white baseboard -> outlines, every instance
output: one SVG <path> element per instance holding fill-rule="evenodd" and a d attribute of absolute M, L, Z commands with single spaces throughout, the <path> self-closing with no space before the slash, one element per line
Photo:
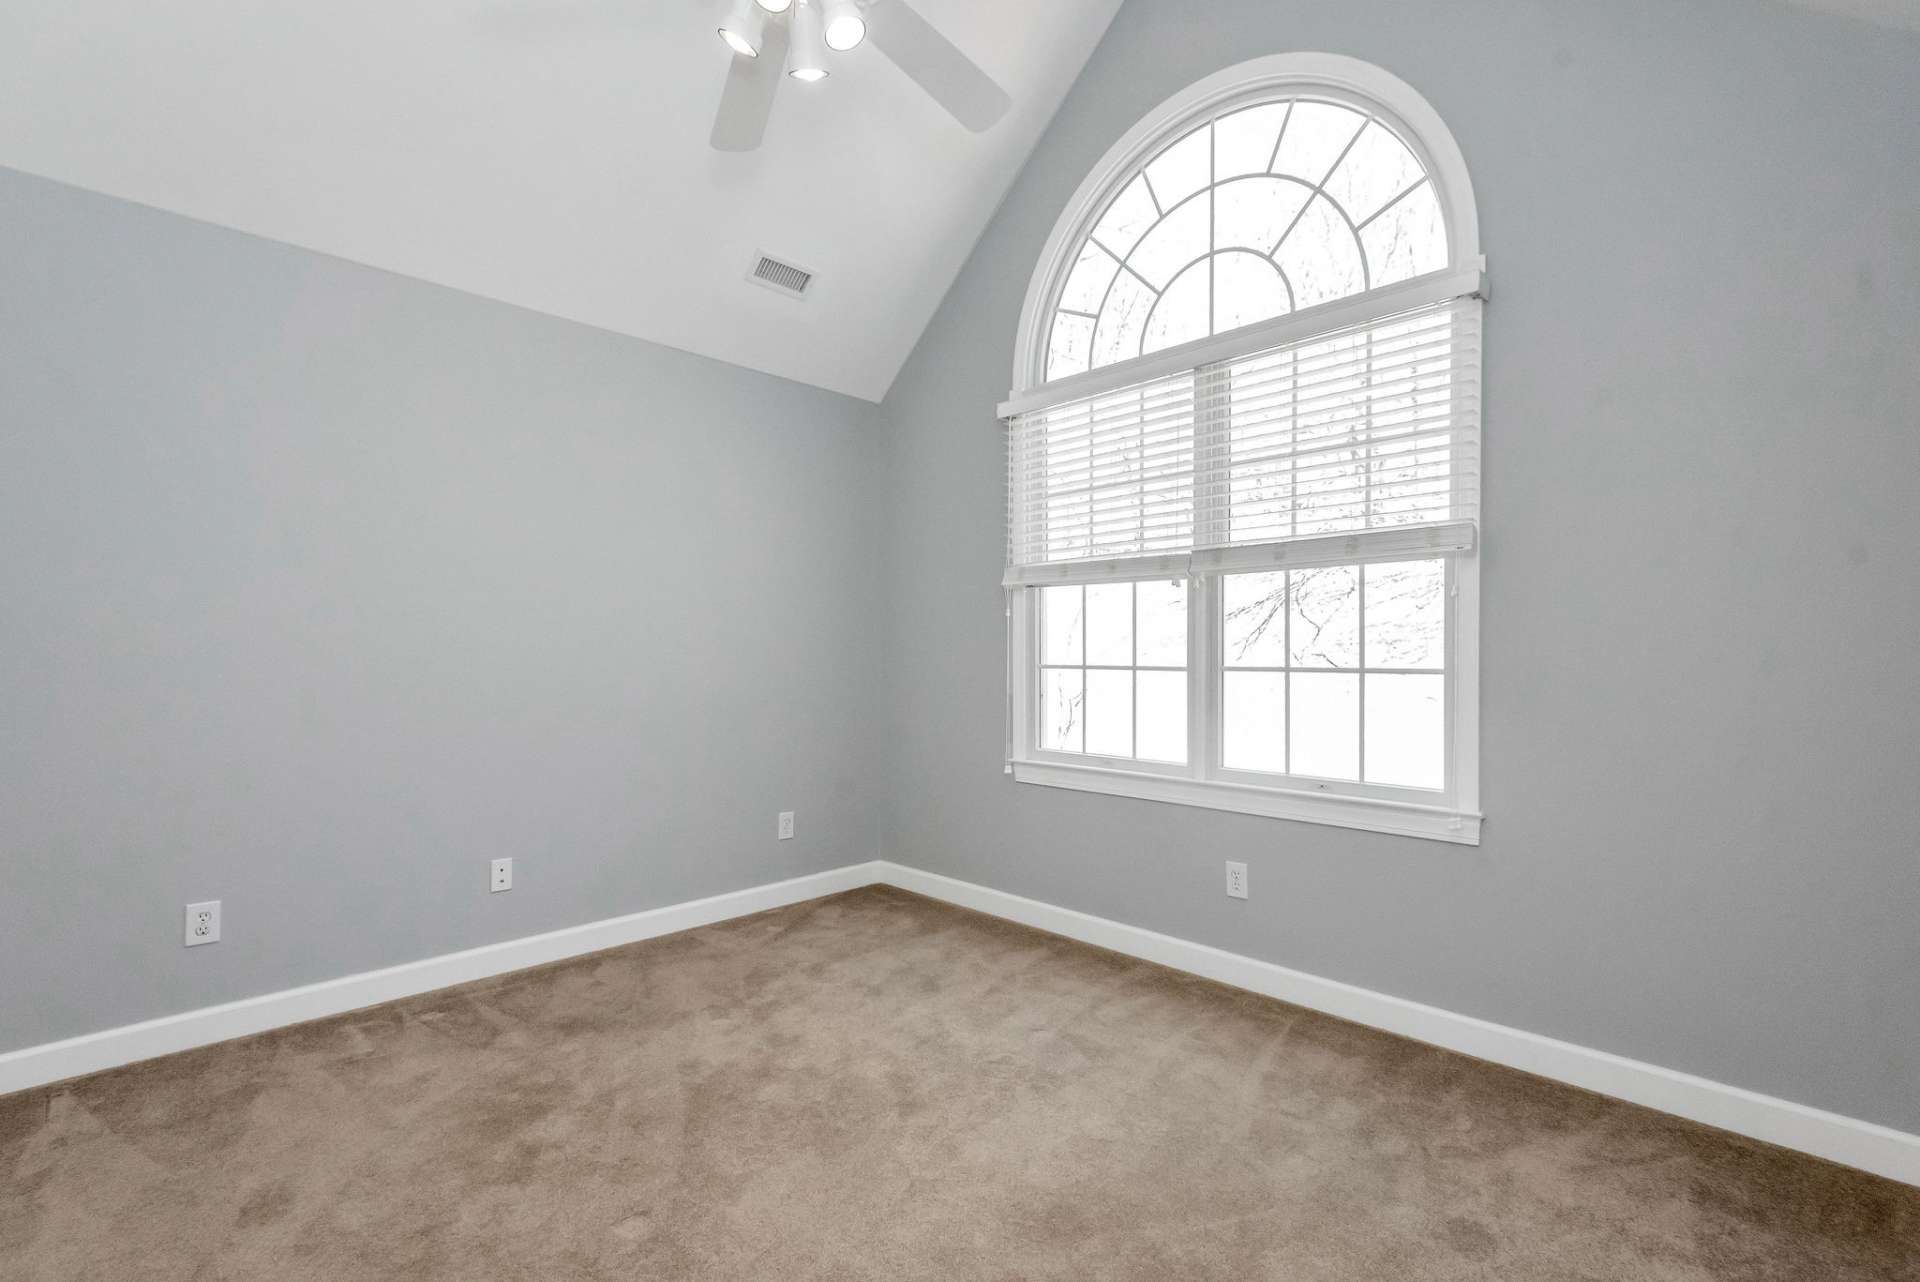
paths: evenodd
<path fill-rule="evenodd" d="M 877 863 L 861 863 L 709 897 L 226 1003 L 0 1054 L 0 1095 L 119 1066 L 680 931 L 872 884 L 879 879 Z"/>
<path fill-rule="evenodd" d="M 0 1094 L 6 1093 L 676 932 L 876 883 L 894 886 L 1404 1036 L 1920 1186 L 1920 1136 L 1282 967 L 1275 964 L 891 862 L 873 861 L 251 998 L 0 1054 Z"/>
<path fill-rule="evenodd" d="M 1915 1185 L 1920 1185 L 1920 1136 L 1653 1065 L 1301 972 L 1219 949 L 898 864 L 883 861 L 877 876 L 887 884 L 1435 1045 Z"/>

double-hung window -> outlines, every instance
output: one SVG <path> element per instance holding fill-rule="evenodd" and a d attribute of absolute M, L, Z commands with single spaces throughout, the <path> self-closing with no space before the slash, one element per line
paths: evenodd
<path fill-rule="evenodd" d="M 1433 160 L 1458 154 L 1415 132 L 1403 116 L 1431 111 L 1384 73 L 1312 83 L 1292 61 L 1285 74 L 1209 96 L 1122 144 L 1063 222 L 1023 330 L 1032 376 L 1007 402 L 1010 767 L 1021 781 L 1468 842 L 1478 841 L 1476 728 L 1482 262 L 1471 248 L 1466 178 Z"/>

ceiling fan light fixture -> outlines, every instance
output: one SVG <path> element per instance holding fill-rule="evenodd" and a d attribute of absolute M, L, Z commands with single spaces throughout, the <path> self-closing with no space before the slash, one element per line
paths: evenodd
<path fill-rule="evenodd" d="M 858 46 L 866 38 L 867 26 L 855 0 L 826 0 L 824 37 L 827 47 L 837 52 L 849 51 Z"/>
<path fill-rule="evenodd" d="M 808 83 L 824 79 L 828 74 L 820 13 L 817 5 L 809 0 L 799 0 L 792 19 L 792 43 L 787 73 L 793 78 Z"/>
<path fill-rule="evenodd" d="M 764 26 L 764 12 L 754 0 L 737 0 L 732 11 L 718 29 L 719 37 L 738 55 L 751 58 L 759 57 Z"/>
<path fill-rule="evenodd" d="M 793 0 L 754 0 L 758 7 L 769 13 L 778 14 L 786 12 L 792 6 Z"/>

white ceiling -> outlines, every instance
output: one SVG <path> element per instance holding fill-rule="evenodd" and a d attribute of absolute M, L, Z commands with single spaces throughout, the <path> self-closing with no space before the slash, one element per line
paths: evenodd
<path fill-rule="evenodd" d="M 722 0 L 6 0 L 0 7 L 0 164 L 857 396 L 882 397 L 1025 157 L 1119 6 L 1120 0 L 913 0 L 919 10 L 1011 93 L 1014 109 L 986 135 L 967 133 L 870 45 L 832 57 L 833 76 L 817 86 L 783 82 L 762 150 L 742 156 L 711 152 L 706 141 L 730 56 L 714 33 Z M 808 300 L 798 303 L 743 280 L 759 249 L 818 273 Z"/>

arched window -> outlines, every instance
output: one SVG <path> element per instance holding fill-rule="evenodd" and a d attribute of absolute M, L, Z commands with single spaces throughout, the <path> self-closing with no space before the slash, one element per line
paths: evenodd
<path fill-rule="evenodd" d="M 1390 120 L 1376 110 L 1298 90 L 1222 111 L 1160 148 L 1106 201 L 1061 284 L 1051 318 L 1046 375 L 1050 381 L 1442 269 L 1449 258 L 1443 212 L 1426 167 Z"/>
<path fill-rule="evenodd" d="M 1329 54 L 1262 58 L 1206 79 L 1164 104 L 1113 146 L 1061 215 L 1033 276 L 1021 321 L 1009 421 L 1010 763 L 1019 780 L 1477 843 L 1476 739 L 1480 310 L 1485 284 L 1471 186 L 1456 142 L 1420 94 L 1378 67 Z"/>

